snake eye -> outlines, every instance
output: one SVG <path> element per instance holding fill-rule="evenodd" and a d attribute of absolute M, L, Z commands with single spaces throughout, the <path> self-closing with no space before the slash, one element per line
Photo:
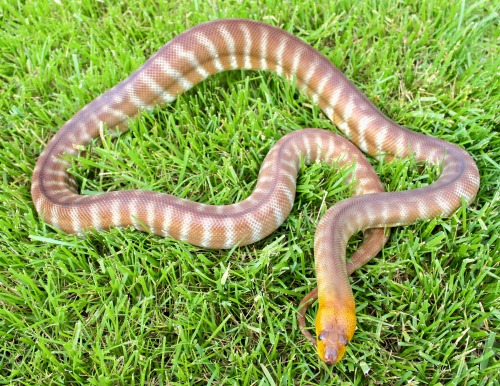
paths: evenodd
<path fill-rule="evenodd" d="M 320 341 L 324 340 L 324 335 L 325 334 L 321 333 L 317 336 L 318 341 Z"/>
<path fill-rule="evenodd" d="M 344 346 L 348 346 L 349 342 L 350 341 L 346 338 L 344 337 L 340 338 L 342 339 L 341 342 Z"/>

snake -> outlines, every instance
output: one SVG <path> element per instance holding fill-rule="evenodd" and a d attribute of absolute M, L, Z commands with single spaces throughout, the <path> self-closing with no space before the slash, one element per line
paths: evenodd
<path fill-rule="evenodd" d="M 92 229 L 105 231 L 113 227 L 130 227 L 183 241 L 207 249 L 226 249 L 253 243 L 268 236 L 284 222 L 294 204 L 296 180 L 301 158 L 305 163 L 322 162 L 352 165 L 353 196 L 338 202 L 328 209 L 319 221 L 314 238 L 314 263 L 318 286 L 304 300 L 317 299 L 316 334 L 312 339 L 316 345 L 319 358 L 327 364 L 335 364 L 343 357 L 356 329 L 355 301 L 348 275 L 379 251 L 387 239 L 384 229 L 453 214 L 460 206 L 472 203 L 479 188 L 479 172 L 473 158 L 460 147 L 442 139 L 415 132 L 394 122 L 383 113 L 321 53 L 297 37 L 279 28 L 262 22 L 242 19 L 220 19 L 197 25 L 173 38 L 128 77 L 84 106 L 57 131 L 42 151 L 33 170 L 31 192 L 34 206 L 43 221 L 67 233 L 83 234 Z M 125 190 L 80 195 L 75 177 L 68 172 L 71 159 L 107 128 L 121 133 L 128 129 L 130 120 L 141 112 L 173 101 L 180 95 L 215 73 L 236 69 L 271 71 L 294 83 L 345 136 L 340 136 L 326 129 L 295 130 L 281 138 L 269 152 L 261 166 L 254 191 L 243 201 L 225 205 L 210 205 L 147 190 Z M 366 154 L 389 158 L 400 157 L 437 165 L 440 174 L 435 181 L 420 188 L 404 191 L 387 192 L 359 149 Z M 346 257 L 346 248 L 349 238 L 359 231 L 365 232 L 364 242 L 349 263 Z"/>

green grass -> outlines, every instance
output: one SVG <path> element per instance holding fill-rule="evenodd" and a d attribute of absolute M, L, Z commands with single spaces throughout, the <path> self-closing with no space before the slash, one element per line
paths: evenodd
<path fill-rule="evenodd" d="M 0 384 L 24 385 L 47 384 L 105 384 L 370 385 L 498 385 L 500 320 L 499 239 L 500 166 L 499 7 L 497 1 L 329 1 L 322 5 L 315 0 L 297 2 L 267 1 L 188 2 L 172 1 L 160 6 L 148 1 L 106 2 L 13 1 L 0 0 L 0 168 Z M 297 303 L 315 284 L 312 249 L 315 226 L 327 207 L 349 195 L 350 189 L 341 182 L 346 175 L 319 164 L 305 169 L 299 177 L 297 200 L 290 217 L 273 235 L 256 244 L 227 251 L 211 251 L 128 229 L 88 234 L 84 239 L 62 233 L 40 222 L 30 198 L 30 178 L 37 157 L 58 128 L 80 108 L 133 71 L 167 41 L 190 26 L 221 17 L 245 17 L 265 21 L 296 34 L 324 53 L 391 118 L 413 129 L 454 142 L 471 152 L 481 171 L 481 187 L 475 203 L 447 219 L 436 219 L 394 229 L 384 252 L 351 277 L 358 311 L 358 329 L 343 361 L 335 367 L 325 366 L 297 329 Z M 152 189 L 211 204 L 227 204 L 241 200 L 252 191 L 261 161 L 274 142 L 287 132 L 303 127 L 333 127 L 315 106 L 289 83 L 269 73 L 236 72 L 213 76 L 165 108 L 144 116 L 117 140 L 96 141 L 85 155 L 74 159 L 72 169 L 86 193 L 131 188 Z M 409 189 L 429 183 L 436 176 L 433 168 L 418 169 L 410 159 L 383 164 L 372 162 L 389 190 Z M 349 243 L 349 255 L 359 244 L 360 236 Z"/>

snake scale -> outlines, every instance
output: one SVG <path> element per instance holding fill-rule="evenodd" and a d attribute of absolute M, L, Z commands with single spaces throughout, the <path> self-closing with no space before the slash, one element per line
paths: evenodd
<path fill-rule="evenodd" d="M 254 242 L 272 233 L 287 217 L 294 202 L 296 178 L 302 156 L 306 162 L 341 160 L 343 164 L 356 164 L 351 180 L 358 182 L 354 196 L 335 204 L 320 220 L 315 236 L 314 250 L 318 289 L 309 296 L 318 298 L 319 304 L 316 319 L 316 343 L 320 358 L 328 364 L 339 362 L 356 328 L 355 303 L 347 275 L 381 249 L 386 239 L 383 228 L 409 224 L 421 219 L 450 215 L 464 202 L 471 203 L 479 188 L 479 173 L 472 157 L 459 147 L 443 140 L 416 133 L 398 125 L 383 114 L 335 67 L 320 53 L 296 37 L 280 29 L 260 22 L 238 19 L 224 19 L 201 24 L 175 37 L 126 79 L 82 108 L 52 138 L 38 159 L 33 173 L 31 193 L 35 207 L 43 220 L 68 233 L 82 233 L 92 228 L 100 230 L 128 226 L 185 241 L 206 248 L 229 248 Z M 66 157 L 76 155 L 81 148 L 98 136 L 103 126 L 126 131 L 129 120 L 142 109 L 174 101 L 176 97 L 213 74 L 233 69 L 270 70 L 293 81 L 320 107 L 323 112 L 351 141 L 367 154 L 406 157 L 441 165 L 441 174 L 434 183 L 419 189 L 397 192 L 384 192 L 380 182 L 360 152 L 346 140 L 328 131 L 315 129 L 293 131 L 277 142 L 262 164 L 255 190 L 247 199 L 231 205 L 215 206 L 198 203 L 151 191 L 130 190 L 80 196 L 75 179 L 67 172 L 69 162 Z M 346 266 L 346 247 L 349 237 L 361 230 L 366 230 L 364 243 L 351 263 Z"/>

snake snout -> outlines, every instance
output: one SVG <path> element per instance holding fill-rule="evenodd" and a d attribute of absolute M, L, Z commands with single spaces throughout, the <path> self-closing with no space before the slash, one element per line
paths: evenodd
<path fill-rule="evenodd" d="M 326 348 L 325 352 L 324 353 L 324 360 L 326 364 L 331 365 L 335 364 L 341 359 L 339 358 L 338 357 L 338 353 L 337 349 L 333 348 Z"/>

